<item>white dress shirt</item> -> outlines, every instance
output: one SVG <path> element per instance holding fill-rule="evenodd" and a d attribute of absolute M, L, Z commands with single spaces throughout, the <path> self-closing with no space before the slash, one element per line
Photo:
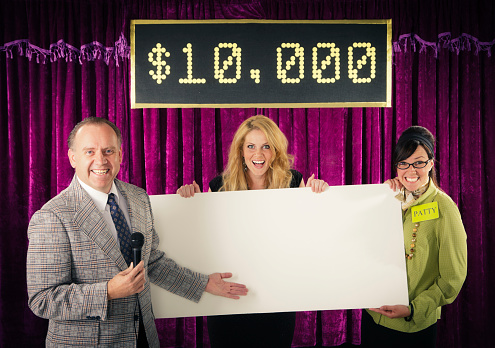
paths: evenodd
<path fill-rule="evenodd" d="M 77 178 L 80 184 L 83 188 L 88 194 L 95 204 L 97 208 L 101 213 L 110 231 L 114 237 L 117 242 L 119 242 L 117 232 L 112 218 L 110 212 L 110 207 L 107 202 L 108 202 L 108 197 L 110 193 L 114 193 L 116 201 L 120 208 L 123 212 L 129 227 L 131 234 L 132 232 L 128 210 L 127 203 L 123 196 L 119 192 L 114 181 L 112 185 L 110 192 L 106 194 L 100 191 L 94 189 Z"/>

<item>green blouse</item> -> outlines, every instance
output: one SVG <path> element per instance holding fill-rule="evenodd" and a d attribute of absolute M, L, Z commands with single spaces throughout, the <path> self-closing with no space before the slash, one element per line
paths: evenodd
<path fill-rule="evenodd" d="M 416 225 L 412 221 L 411 207 L 434 202 L 438 202 L 439 218 L 420 222 L 417 228 L 415 245 L 412 259 L 406 259 L 409 301 L 414 307 L 414 314 L 412 320 L 408 322 L 403 318 L 392 319 L 372 311 L 368 311 L 376 323 L 388 328 L 404 332 L 416 332 L 424 329 L 432 325 L 440 318 L 441 306 L 452 303 L 457 296 L 465 280 L 467 271 L 467 250 L 466 235 L 459 211 L 456 205 L 448 195 L 438 189 L 431 181 L 428 190 L 409 208 L 403 212 L 403 228 L 405 251 L 405 255 L 410 253 L 413 229 Z M 390 302 L 383 305 L 395 305 Z"/>

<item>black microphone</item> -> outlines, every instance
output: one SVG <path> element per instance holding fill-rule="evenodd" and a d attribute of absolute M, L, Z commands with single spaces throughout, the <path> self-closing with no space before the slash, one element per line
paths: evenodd
<path fill-rule="evenodd" d="M 138 265 L 141 260 L 141 255 L 142 247 L 144 243 L 144 238 L 143 234 L 139 232 L 136 232 L 131 234 L 131 244 L 133 252 L 133 258 L 134 268 Z"/>

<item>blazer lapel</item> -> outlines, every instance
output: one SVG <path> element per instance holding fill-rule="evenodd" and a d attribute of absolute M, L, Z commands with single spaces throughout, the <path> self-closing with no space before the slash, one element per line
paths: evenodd
<path fill-rule="evenodd" d="M 121 270 L 127 269 L 128 267 L 121 253 L 119 245 L 108 228 L 105 220 L 93 201 L 79 183 L 75 175 L 69 188 L 74 194 L 75 209 L 74 222 L 79 228 L 81 232 L 85 234 L 112 260 L 116 263 Z"/>

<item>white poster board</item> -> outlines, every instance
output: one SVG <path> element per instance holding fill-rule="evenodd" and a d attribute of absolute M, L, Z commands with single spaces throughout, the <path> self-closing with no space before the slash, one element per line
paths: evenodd
<path fill-rule="evenodd" d="M 386 184 L 329 187 L 324 193 L 315 194 L 309 188 L 202 193 L 188 199 L 175 195 L 158 195 L 150 197 L 155 221 L 155 228 L 160 238 L 160 249 L 181 265 L 206 274 L 217 272 L 233 272 L 233 281 L 248 285 L 249 294 L 237 301 L 204 293 L 198 305 L 153 285 L 152 300 L 156 318 L 186 317 L 225 314 L 366 308 L 398 304 L 408 305 L 407 283 L 400 203 Z"/>

